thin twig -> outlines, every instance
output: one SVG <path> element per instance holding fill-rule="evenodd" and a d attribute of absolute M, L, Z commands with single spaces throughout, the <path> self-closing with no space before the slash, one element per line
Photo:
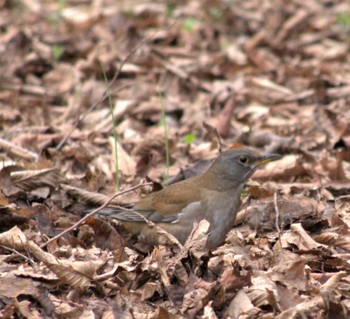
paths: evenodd
<path fill-rule="evenodd" d="M 86 215 L 82 218 L 76 223 L 62 232 L 55 236 L 45 243 L 40 246 L 40 248 L 44 248 L 45 247 L 50 243 L 56 240 L 72 230 L 76 228 L 89 218 L 103 209 L 113 200 L 117 197 L 141 187 L 150 185 L 153 183 L 140 183 L 140 184 L 122 191 L 115 194 L 111 197 L 101 206 Z"/>
<path fill-rule="evenodd" d="M 29 150 L 15 144 L 0 137 L 0 147 L 4 149 L 6 152 L 10 153 L 27 160 L 33 160 L 37 161 L 39 159 L 39 155 Z"/>
<path fill-rule="evenodd" d="M 164 128 L 165 149 L 166 160 L 165 179 L 165 185 L 167 186 L 169 182 L 169 169 L 170 163 L 169 148 L 168 129 L 167 130 L 166 116 L 165 105 L 161 91 L 159 87 L 159 96 L 162 114 L 162 124 Z"/>
<path fill-rule="evenodd" d="M 281 234 L 281 230 L 279 225 L 280 221 L 280 212 L 279 210 L 277 198 L 278 194 L 276 191 L 274 194 L 274 206 L 276 214 L 275 225 L 278 232 L 278 236 L 279 242 L 282 249 Z"/>
<path fill-rule="evenodd" d="M 183 246 L 174 235 L 171 234 L 155 223 L 147 218 L 142 214 L 138 212 L 133 209 L 128 209 L 124 207 L 116 205 L 113 205 L 113 208 L 135 214 L 137 216 L 143 219 L 143 220 L 147 225 L 148 227 L 153 228 L 154 228 L 157 233 L 166 237 L 167 241 L 178 246 L 181 249 Z"/>
<path fill-rule="evenodd" d="M 35 263 L 34 260 L 31 259 L 25 255 L 19 252 L 15 249 L 8 247 L 4 245 L 0 245 L 0 247 L 4 247 L 3 248 L 8 250 L 23 258 L 29 262 L 30 264 L 34 264 Z"/>

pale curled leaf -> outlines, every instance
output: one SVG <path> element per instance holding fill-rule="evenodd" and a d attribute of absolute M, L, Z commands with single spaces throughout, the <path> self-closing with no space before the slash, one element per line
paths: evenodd
<path fill-rule="evenodd" d="M 247 294 L 249 298 L 254 306 L 259 307 L 263 305 L 271 305 L 271 296 L 276 296 L 277 294 L 276 288 L 276 284 L 270 277 L 268 273 L 261 271 L 257 271 L 252 278 L 252 284 L 247 290 Z"/>
<path fill-rule="evenodd" d="M 325 245 L 319 244 L 312 239 L 307 233 L 300 223 L 296 223 L 291 225 L 291 229 L 296 236 L 297 234 L 298 238 L 296 245 L 300 248 L 298 249 L 303 249 L 307 250 L 312 249 L 317 249 L 322 247 L 326 247 Z"/>
<path fill-rule="evenodd" d="M 317 242 L 326 245 L 341 248 L 345 250 L 350 251 L 350 236 L 345 234 L 342 235 L 335 232 L 324 232 L 324 233 L 317 235 L 312 236 L 313 239 Z"/>
<path fill-rule="evenodd" d="M 0 294 L 1 298 L 5 298 L 14 299 L 24 295 L 29 296 L 34 299 L 39 299 L 41 292 L 39 287 L 35 285 L 35 283 L 32 279 L 18 276 L 12 272 L 5 274 L 0 278 Z"/>
<path fill-rule="evenodd" d="M 203 313 L 204 311 L 202 318 L 203 319 L 218 319 L 212 306 L 213 301 L 210 301 L 204 308 Z"/>
<path fill-rule="evenodd" d="M 5 149 L 8 153 L 13 154 L 21 158 L 28 160 L 33 160 L 37 161 L 39 157 L 39 155 L 27 149 L 15 144 L 0 137 L 0 148 L 1 148 Z"/>
<path fill-rule="evenodd" d="M 181 309 L 182 313 L 187 315 L 189 318 L 193 318 L 197 313 L 199 311 L 203 308 L 213 287 L 215 286 L 215 282 L 208 282 L 191 274 L 189 278 L 189 281 L 187 285 L 187 291 L 184 297 Z"/>
<path fill-rule="evenodd" d="M 27 242 L 27 239 L 23 232 L 16 226 L 6 232 L 1 233 L 0 236 L 0 245 L 1 245 L 18 250 L 22 250 L 25 246 Z"/>
<path fill-rule="evenodd" d="M 182 248 L 182 244 L 179 242 L 177 238 L 168 232 L 163 229 L 163 228 L 158 226 L 152 222 L 148 221 L 147 222 L 149 227 L 154 227 L 157 234 L 159 243 L 164 245 L 165 244 L 169 244 L 174 245 L 180 248 Z"/>
<path fill-rule="evenodd" d="M 203 219 L 199 223 L 194 225 L 191 233 L 186 241 L 180 254 L 180 256 L 185 257 L 188 253 L 189 251 L 195 258 L 199 259 L 205 254 L 208 252 L 206 245 L 208 237 L 208 232 L 210 225 L 210 224 L 207 220 Z"/>
<path fill-rule="evenodd" d="M 110 197 L 100 193 L 88 191 L 84 189 L 64 184 L 60 186 L 71 196 L 84 202 L 84 203 L 88 203 L 94 205 L 99 206 L 105 203 L 109 198 Z"/>
<path fill-rule="evenodd" d="M 241 289 L 236 295 L 234 299 L 231 302 L 225 314 L 227 317 L 234 318 L 248 318 L 256 316 L 260 311 L 258 308 L 254 307 L 254 306 L 244 290 Z"/>
<path fill-rule="evenodd" d="M 67 284 L 71 287 L 82 291 L 90 287 L 92 281 L 97 269 L 105 262 L 99 261 L 98 262 L 92 261 L 85 262 L 81 261 L 71 261 L 63 259 L 59 259 L 49 253 L 44 252 L 41 248 L 32 241 L 28 241 L 27 246 L 28 249 L 35 257 L 37 259 L 44 263 L 47 267 L 57 275 L 61 281 Z"/>
<path fill-rule="evenodd" d="M 299 257 L 298 259 L 294 260 L 291 259 L 283 262 L 279 262 L 276 266 L 271 269 L 270 273 L 270 277 L 276 282 L 282 282 L 289 287 L 289 289 L 295 288 L 301 290 L 306 290 L 309 284 L 305 275 L 305 260 Z"/>
<path fill-rule="evenodd" d="M 43 280 L 47 282 L 57 282 L 58 278 L 54 273 L 48 270 L 46 266 L 44 266 L 40 265 L 39 269 L 41 270 L 39 271 L 38 272 L 38 268 L 34 268 L 28 265 L 23 265 L 16 270 L 12 272 L 14 275 L 32 279 L 33 280 Z"/>
<path fill-rule="evenodd" d="M 78 271 L 74 268 L 72 266 L 66 265 L 62 265 L 58 263 L 56 264 L 47 264 L 51 271 L 55 273 L 60 279 L 62 282 L 67 284 L 72 288 L 80 290 L 78 291 L 83 291 L 89 288 L 91 284 L 91 279 L 93 279 L 88 277 L 82 272 Z"/>
<path fill-rule="evenodd" d="M 125 150 L 119 142 L 117 141 L 112 137 L 109 137 L 109 142 L 113 151 L 113 158 L 116 159 L 116 155 L 115 152 L 117 151 L 118 153 L 118 158 L 117 156 L 118 162 L 118 169 L 125 175 L 134 176 L 135 174 L 136 164 L 135 159 L 130 156 Z M 115 142 L 117 146 L 117 150 L 115 148 Z"/>
<path fill-rule="evenodd" d="M 81 308 L 76 304 L 61 298 L 51 295 L 50 299 L 52 302 L 55 308 L 55 313 L 58 317 L 63 318 L 67 318 L 71 317 L 75 318 L 79 318 L 79 315 L 81 315 Z"/>
<path fill-rule="evenodd" d="M 311 317 L 313 318 L 317 318 L 316 314 L 320 314 L 320 309 L 324 309 L 326 305 L 325 304 L 324 300 L 320 295 L 316 295 L 315 297 L 304 302 L 300 303 L 295 307 L 293 307 L 282 312 L 277 316 L 274 318 L 279 319 L 292 319 L 300 317 L 303 318 L 307 318 Z"/>
<path fill-rule="evenodd" d="M 148 282 L 138 290 L 141 292 L 141 300 L 144 301 L 150 299 L 156 292 L 159 294 L 160 294 L 162 290 L 161 285 L 159 282 Z"/>
<path fill-rule="evenodd" d="M 52 255 L 43 251 L 32 241 L 28 241 L 25 235 L 17 227 L 13 227 L 10 231 L 0 234 L 0 244 L 9 247 L 19 250 L 27 250 L 38 260 L 42 261 L 46 265 L 64 282 L 70 285 L 71 287 L 83 290 L 89 287 L 93 276 L 96 270 L 98 265 L 92 262 L 72 262 L 65 260 L 60 260 Z"/>
<path fill-rule="evenodd" d="M 168 274 L 167 270 L 170 269 L 174 269 L 175 265 L 173 261 L 173 259 L 169 258 L 169 252 L 166 248 L 165 246 L 160 246 L 155 247 L 152 252 L 150 258 L 146 258 L 142 264 L 143 269 L 148 269 L 157 270 L 159 273 L 161 282 L 165 287 L 166 289 L 171 286 L 171 281 Z"/>
<path fill-rule="evenodd" d="M 332 293 L 338 283 L 341 279 L 347 275 L 348 274 L 344 271 L 339 271 L 341 272 L 338 272 L 327 281 L 326 283 L 322 285 L 321 289 L 323 292 Z"/>
<path fill-rule="evenodd" d="M 25 191 L 30 191 L 38 188 L 47 186 L 51 188 L 56 188 L 63 180 L 63 179 L 58 170 L 54 168 L 46 168 L 48 169 L 34 170 L 23 170 L 11 172 L 10 176 L 11 180 L 11 183 L 15 185 Z"/>
<path fill-rule="evenodd" d="M 24 318 L 31 319 L 43 318 L 40 314 L 39 310 L 37 309 L 31 309 L 31 304 L 28 300 L 24 300 L 20 301 L 16 299 L 15 298 L 14 305 L 15 305 L 17 309 Z"/>

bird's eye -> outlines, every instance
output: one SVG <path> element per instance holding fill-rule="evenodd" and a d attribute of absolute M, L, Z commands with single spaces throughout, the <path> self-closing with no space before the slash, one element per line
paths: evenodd
<path fill-rule="evenodd" d="M 246 156 L 240 156 L 238 159 L 239 163 L 243 164 L 247 164 L 249 162 L 249 158 Z"/>

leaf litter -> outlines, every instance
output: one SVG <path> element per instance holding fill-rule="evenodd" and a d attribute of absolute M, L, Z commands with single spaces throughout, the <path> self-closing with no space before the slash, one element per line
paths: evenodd
<path fill-rule="evenodd" d="M 0 86 L 0 230 L 0 316 L 4 318 L 81 318 L 86 317 L 145 318 L 348 318 L 350 314 L 350 217 L 350 107 L 350 41 L 350 4 L 343 1 L 245 1 L 193 0 L 184 2 L 104 1 L 46 1 L 0 2 L 1 81 Z M 136 186 L 135 190 L 112 199 L 112 205 L 127 206 L 152 190 L 150 185 L 138 186 L 151 180 L 155 191 L 165 180 L 166 146 L 163 123 L 167 126 L 170 167 L 170 183 L 199 174 L 221 150 L 239 142 L 266 152 L 281 153 L 283 158 L 256 172 L 242 192 L 242 204 L 235 226 L 227 236 L 225 244 L 212 252 L 205 250 L 208 226 L 204 221 L 196 225 L 189 239 L 183 246 L 161 229 L 156 228 L 164 244 L 153 248 L 127 233 L 118 223 L 92 216 L 79 223 L 81 211 L 93 209 L 109 200 L 116 191 L 115 143 L 118 147 L 119 172 L 123 190 Z M 107 75 L 112 103 L 110 108 L 102 68 Z M 116 125 L 118 140 L 113 138 L 113 125 Z M 167 116 L 162 117 L 162 102 Z"/>

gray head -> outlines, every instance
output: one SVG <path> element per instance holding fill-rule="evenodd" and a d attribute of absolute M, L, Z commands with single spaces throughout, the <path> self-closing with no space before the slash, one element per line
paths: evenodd
<path fill-rule="evenodd" d="M 236 148 L 224 152 L 220 154 L 218 158 L 214 161 L 208 170 L 208 173 L 213 172 L 217 176 L 219 176 L 223 183 L 227 184 L 227 187 L 233 187 L 238 186 L 245 182 L 254 172 L 258 167 L 264 164 L 281 158 L 281 156 L 277 154 L 270 154 L 262 155 L 252 150 L 245 148 Z"/>

